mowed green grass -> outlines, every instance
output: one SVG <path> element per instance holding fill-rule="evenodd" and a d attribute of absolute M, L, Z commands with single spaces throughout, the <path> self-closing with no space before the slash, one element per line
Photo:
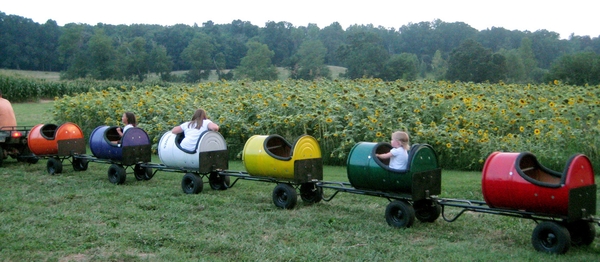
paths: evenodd
<path fill-rule="evenodd" d="M 35 164 L 27 164 L 8 159 L 0 170 L 0 261 L 7 261 L 597 261 L 600 254 L 600 245 L 598 241 L 587 247 L 572 248 L 566 255 L 550 255 L 537 252 L 532 248 L 530 239 L 535 223 L 531 220 L 484 214 L 466 213 L 455 222 L 449 223 L 440 218 L 432 223 L 415 222 L 413 227 L 405 229 L 392 228 L 385 223 L 384 212 L 389 201 L 383 198 L 345 193 L 340 193 L 330 201 L 309 205 L 300 201 L 294 210 L 280 210 L 273 205 L 271 194 L 276 184 L 272 183 L 238 180 L 232 188 L 222 191 L 211 190 L 206 182 L 203 192 L 196 195 L 183 194 L 181 187 L 182 173 L 158 171 L 150 181 L 136 181 L 130 173 L 124 185 L 112 185 L 107 178 L 108 163 L 90 163 L 87 171 L 74 172 L 68 159 L 64 161 L 64 173 L 50 176 L 45 170 L 46 158 Z M 481 173 L 475 172 L 445 171 L 443 173 L 443 189 L 441 197 L 481 200 Z M 324 176 L 326 181 L 347 181 L 345 166 L 324 166 Z M 19 121 L 32 111 L 17 108 L 51 109 L 51 103 L 34 105 L 14 104 Z M 243 162 L 231 160 L 229 169 L 243 171 Z M 30 118 L 22 124 L 52 121 L 50 118 Z M 445 211 L 449 218 L 458 211 L 450 209 Z M 335 192 L 325 189 L 324 196 L 330 196 Z M 153 155 L 153 162 L 159 163 L 158 157 Z"/>

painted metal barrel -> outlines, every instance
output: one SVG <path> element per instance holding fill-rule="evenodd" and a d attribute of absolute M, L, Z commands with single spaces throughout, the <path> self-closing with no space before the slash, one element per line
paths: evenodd
<path fill-rule="evenodd" d="M 79 126 L 69 121 L 58 126 L 54 124 L 38 124 L 31 129 L 27 139 L 28 147 L 33 154 L 40 156 L 48 155 L 69 156 L 73 154 L 86 154 L 86 148 L 84 135 Z"/>
<path fill-rule="evenodd" d="M 209 172 L 219 169 L 227 169 L 229 156 L 226 141 L 220 133 L 212 131 L 206 131 L 201 134 L 197 143 L 195 151 L 186 151 L 180 147 L 180 143 L 183 138 L 183 133 L 175 134 L 169 131 L 163 134 L 159 142 L 158 151 L 159 158 L 164 165 L 171 167 L 178 167 L 198 170 L 203 173 Z"/>
<path fill-rule="evenodd" d="M 389 143 L 359 142 L 350 151 L 347 163 L 347 171 L 348 179 L 352 186 L 358 189 L 363 189 L 411 194 L 415 198 L 419 199 L 428 197 L 430 195 L 438 195 L 441 191 L 441 170 L 438 164 L 437 155 L 431 146 L 426 144 L 416 144 L 412 146 L 409 152 L 409 158 L 406 170 L 397 170 L 389 168 L 389 160 L 380 160 L 375 155 L 389 152 L 392 148 Z"/>
<path fill-rule="evenodd" d="M 128 129 L 121 138 L 116 130 L 117 126 L 99 126 L 93 130 L 90 136 L 89 143 L 90 149 L 95 157 L 101 159 L 105 159 L 122 162 L 123 165 L 130 165 L 141 162 L 151 162 L 151 147 L 150 140 L 147 134 L 143 129 L 135 127 Z"/>
<path fill-rule="evenodd" d="M 249 138 L 245 144 L 242 157 L 246 170 L 250 175 L 255 176 L 269 177 L 301 183 L 317 180 L 322 180 L 323 176 L 323 170 L 321 152 L 319 145 L 314 137 L 307 135 L 301 136 L 292 144 L 282 137 L 275 134 L 273 135 L 255 135 Z"/>
<path fill-rule="evenodd" d="M 557 215 L 579 216 L 582 208 L 594 213 L 596 209 L 596 188 L 592 166 L 588 158 L 580 154 L 575 155 L 568 161 L 565 169 L 562 173 L 548 169 L 539 163 L 536 157 L 528 152 L 494 152 L 486 160 L 482 173 L 482 192 L 487 205 L 494 208 L 502 208 Z"/>

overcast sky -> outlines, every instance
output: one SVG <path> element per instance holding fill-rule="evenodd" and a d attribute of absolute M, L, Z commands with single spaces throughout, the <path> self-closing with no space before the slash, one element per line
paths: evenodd
<path fill-rule="evenodd" d="M 305 26 L 311 23 L 323 28 L 334 22 L 339 22 L 344 29 L 353 24 L 380 26 L 397 29 L 404 25 L 438 19 L 447 22 L 463 22 L 479 30 L 495 27 L 502 27 L 509 30 L 516 30 L 533 32 L 542 29 L 559 33 L 561 38 L 566 39 L 571 35 L 596 37 L 600 36 L 599 2 L 595 0 L 545 1 L 517 0 L 491 1 L 457 0 L 402 1 L 394 0 L 343 1 L 331 0 L 299 0 L 293 1 L 277 0 L 212 0 L 208 1 L 180 0 L 155 1 L 109 0 L 95 1 L 53 0 L 3 0 L 0 6 L 0 11 L 8 15 L 16 15 L 30 19 L 38 23 L 44 23 L 49 19 L 56 21 L 60 27 L 68 23 L 83 23 L 93 25 L 100 23 L 116 25 L 121 24 L 157 24 L 167 26 L 177 24 L 199 25 L 210 20 L 217 24 L 228 24 L 235 20 L 247 21 L 262 28 L 269 21 L 279 22 L 283 21 L 291 23 L 294 27 Z"/>

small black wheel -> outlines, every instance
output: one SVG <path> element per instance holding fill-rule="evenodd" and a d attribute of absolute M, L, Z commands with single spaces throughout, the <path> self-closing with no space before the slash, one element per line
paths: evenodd
<path fill-rule="evenodd" d="M 55 158 L 49 158 L 47 162 L 47 172 L 51 175 L 62 173 L 62 168 L 63 170 L 62 163 L 59 159 Z"/>
<path fill-rule="evenodd" d="M 593 243 L 596 233 L 594 224 L 583 220 L 579 220 L 568 224 L 567 229 L 569 232 L 571 239 L 571 244 L 574 246 L 588 246 Z"/>
<path fill-rule="evenodd" d="M 315 183 L 302 183 L 300 187 L 300 194 L 301 198 L 304 202 L 308 204 L 312 204 L 320 202 L 322 200 L 322 196 L 323 192 L 321 187 L 317 187 Z"/>
<path fill-rule="evenodd" d="M 275 188 L 272 195 L 273 203 L 278 207 L 284 209 L 293 209 L 297 202 L 297 194 L 295 189 L 291 185 L 283 183 L 279 183 Z"/>
<path fill-rule="evenodd" d="M 230 182 L 230 177 L 228 176 L 223 176 L 221 175 L 217 172 L 211 172 L 209 176 L 209 181 L 210 187 L 214 190 L 225 190 L 229 188 Z"/>
<path fill-rule="evenodd" d="M 88 166 L 89 163 L 87 159 L 77 158 L 74 157 L 72 163 L 73 169 L 76 171 L 83 171 L 87 170 Z"/>
<path fill-rule="evenodd" d="M 27 158 L 27 163 L 31 164 L 35 164 L 38 163 L 39 159 L 38 157 L 31 157 Z"/>
<path fill-rule="evenodd" d="M 403 201 L 396 200 L 389 203 L 386 209 L 385 214 L 386 220 L 389 225 L 394 227 L 403 228 L 407 228 L 411 227 L 414 222 L 415 216 L 415 211 L 413 207 L 407 203 Z"/>
<path fill-rule="evenodd" d="M 136 164 L 134 168 L 134 175 L 137 181 L 146 180 L 151 180 L 154 174 L 152 168 L 148 167 L 143 167 L 139 164 Z"/>
<path fill-rule="evenodd" d="M 184 193 L 189 194 L 196 194 L 200 193 L 203 189 L 203 181 L 201 177 L 195 174 L 191 173 L 186 173 L 183 178 L 182 181 L 182 188 Z"/>
<path fill-rule="evenodd" d="M 441 211 L 441 206 L 435 201 L 428 199 L 425 199 L 414 202 L 413 207 L 415 211 L 415 215 L 418 220 L 422 222 L 433 222 L 439 218 Z"/>
<path fill-rule="evenodd" d="M 567 252 L 571 245 L 571 238 L 568 230 L 564 227 L 555 222 L 545 221 L 538 224 L 534 230 L 532 236 L 532 242 L 533 246 L 537 251 L 554 254 L 563 254 Z"/>
<path fill-rule="evenodd" d="M 126 174 L 125 170 L 122 165 L 113 164 L 109 167 L 108 172 L 108 177 L 110 182 L 114 184 L 123 184 L 126 180 Z"/>

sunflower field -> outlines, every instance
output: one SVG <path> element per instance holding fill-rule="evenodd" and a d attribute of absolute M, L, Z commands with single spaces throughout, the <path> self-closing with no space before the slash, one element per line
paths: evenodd
<path fill-rule="evenodd" d="M 98 125 L 119 125 L 123 112 L 131 111 L 136 114 L 139 124 L 157 145 L 161 135 L 175 126 L 189 120 L 197 107 L 205 109 L 213 121 L 220 125 L 220 133 L 226 138 L 232 159 L 239 159 L 246 140 L 253 135 L 280 134 L 291 142 L 302 134 L 312 135 L 319 141 L 325 165 L 344 165 L 351 148 L 359 141 L 389 142 L 391 133 L 397 130 L 409 131 L 412 143 L 427 143 L 434 147 L 444 168 L 459 170 L 481 170 L 488 155 L 494 151 L 517 152 L 528 151 L 533 153 L 544 166 L 562 172 L 568 158 L 576 153 L 583 153 L 589 157 L 598 171 L 600 160 L 598 148 L 600 141 L 600 86 L 570 86 L 557 82 L 540 85 L 488 84 L 436 81 L 400 81 L 388 82 L 375 79 L 356 80 L 338 80 L 308 81 L 296 80 L 251 82 L 247 81 L 219 82 L 207 82 L 194 85 L 184 84 L 167 87 L 152 86 L 142 87 L 124 86 L 57 98 L 53 114 L 57 122 L 73 122 L 79 125 L 88 136 Z"/>

